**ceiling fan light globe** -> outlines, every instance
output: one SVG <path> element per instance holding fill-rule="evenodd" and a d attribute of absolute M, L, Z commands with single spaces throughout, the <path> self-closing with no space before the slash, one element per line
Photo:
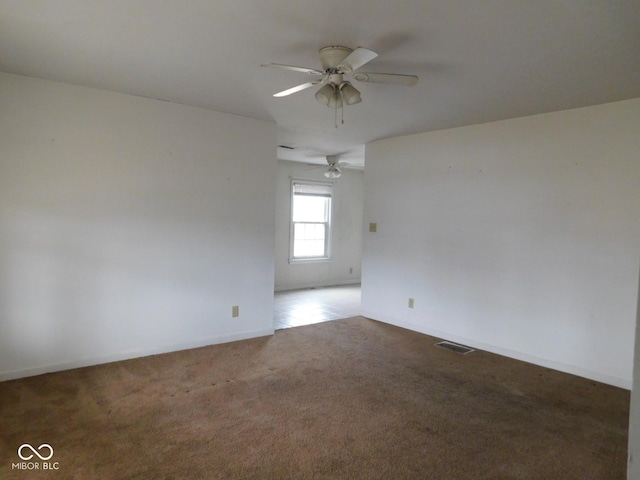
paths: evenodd
<path fill-rule="evenodd" d="M 361 102 L 362 100 L 361 96 L 359 91 L 348 82 L 346 82 L 341 85 L 340 90 L 342 94 L 342 98 L 347 105 L 353 105 Z"/>
<path fill-rule="evenodd" d="M 330 102 L 335 95 L 335 90 L 332 85 L 328 84 L 322 87 L 316 92 L 315 97 L 318 102 L 324 105 L 329 105 Z"/>
<path fill-rule="evenodd" d="M 332 109 L 338 109 L 342 107 L 343 105 L 342 95 L 341 95 L 340 91 L 336 89 L 334 92 L 332 97 L 329 102 L 327 106 Z"/>
<path fill-rule="evenodd" d="M 341 176 L 341 172 L 340 170 L 336 168 L 336 169 L 329 170 L 323 173 L 325 177 L 333 179 L 338 178 Z"/>
<path fill-rule="evenodd" d="M 348 105 L 354 105 L 362 102 L 362 99 L 359 94 L 357 97 L 351 98 L 349 102 L 344 102 Z"/>

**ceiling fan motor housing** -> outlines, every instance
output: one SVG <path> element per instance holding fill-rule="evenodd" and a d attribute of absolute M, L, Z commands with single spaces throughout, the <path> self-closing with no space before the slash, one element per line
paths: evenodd
<path fill-rule="evenodd" d="M 340 64 L 353 50 L 347 47 L 339 46 L 329 46 L 323 48 L 319 50 L 319 54 L 323 70 L 326 71 L 329 69 L 337 69 Z"/>
<path fill-rule="evenodd" d="M 326 155 L 326 158 L 325 156 L 327 163 L 331 166 L 335 166 L 337 162 L 338 164 L 339 159 L 339 155 Z"/>

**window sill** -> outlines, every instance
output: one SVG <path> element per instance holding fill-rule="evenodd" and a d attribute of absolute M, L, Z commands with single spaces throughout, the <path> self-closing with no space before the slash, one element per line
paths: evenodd
<path fill-rule="evenodd" d="M 289 260 L 289 264 L 298 264 L 319 263 L 326 263 L 331 261 L 331 257 L 314 257 L 312 258 L 290 258 Z"/>

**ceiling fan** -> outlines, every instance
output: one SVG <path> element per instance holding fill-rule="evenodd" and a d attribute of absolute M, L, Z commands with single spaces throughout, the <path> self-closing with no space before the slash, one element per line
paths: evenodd
<path fill-rule="evenodd" d="M 324 175 L 325 177 L 333 179 L 338 178 L 342 175 L 341 167 L 349 166 L 349 163 L 340 161 L 340 157 L 339 153 L 334 155 L 325 155 L 328 166 L 319 166 L 315 164 L 312 165 L 313 168 L 325 168 Z"/>
<path fill-rule="evenodd" d="M 323 85 L 314 95 L 318 102 L 328 107 L 337 110 L 345 105 L 353 105 L 362 102 L 360 92 L 344 77 L 346 76 L 359 82 L 409 86 L 415 85 L 418 80 L 418 76 L 390 73 L 359 72 L 360 68 L 378 56 L 376 52 L 363 47 L 358 47 L 354 50 L 343 46 L 328 46 L 319 50 L 320 61 L 323 70 L 273 63 L 264 64 L 261 66 L 278 68 L 307 74 L 318 77 L 310 81 L 276 93 L 274 97 L 284 97 L 317 85 Z"/>

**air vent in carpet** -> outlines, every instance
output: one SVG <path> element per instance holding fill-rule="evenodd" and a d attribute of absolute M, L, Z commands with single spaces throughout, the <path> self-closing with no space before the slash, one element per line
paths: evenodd
<path fill-rule="evenodd" d="M 474 349 L 446 341 L 443 341 L 436 344 L 436 346 L 461 354 L 465 355 L 474 351 Z"/>

